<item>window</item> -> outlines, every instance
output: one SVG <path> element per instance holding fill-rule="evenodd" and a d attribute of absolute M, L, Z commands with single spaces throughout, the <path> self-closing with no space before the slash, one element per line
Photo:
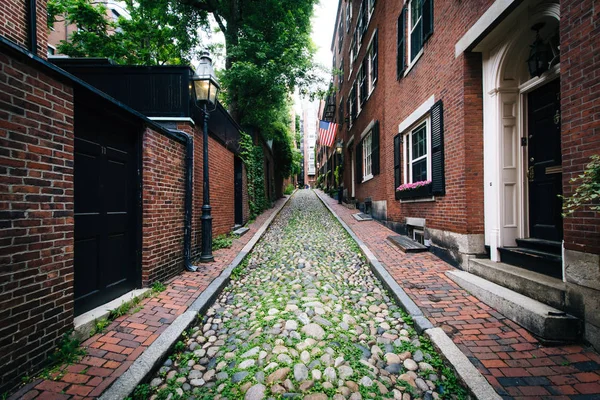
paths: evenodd
<path fill-rule="evenodd" d="M 430 133 L 428 127 L 428 120 L 425 120 L 409 131 L 405 136 L 405 152 L 406 168 L 405 183 L 411 183 L 430 180 L 430 159 L 429 155 L 430 137 Z"/>
<path fill-rule="evenodd" d="M 341 15 L 338 27 L 338 53 L 340 53 L 342 48 L 344 32 L 343 19 Z"/>
<path fill-rule="evenodd" d="M 343 97 L 342 97 L 339 104 L 338 113 L 338 122 L 341 126 L 344 122 L 344 101 Z"/>
<path fill-rule="evenodd" d="M 404 7 L 398 19 L 397 30 L 398 28 L 397 49 L 397 75 L 399 80 L 403 75 L 407 66 L 411 66 L 420 56 L 423 50 L 424 45 L 433 33 L 433 0 L 410 0 L 407 7 Z"/>
<path fill-rule="evenodd" d="M 367 53 L 369 68 L 368 78 L 369 90 L 369 95 L 375 87 L 378 75 L 378 32 L 376 31 L 372 40 L 369 46 Z"/>
<path fill-rule="evenodd" d="M 443 102 L 440 100 L 434 103 L 433 96 L 415 110 L 400 126 L 402 131 L 395 136 L 393 141 L 394 149 L 394 187 L 398 188 L 402 184 L 430 181 L 428 196 L 419 193 L 419 197 L 445 195 L 444 131 L 443 112 Z M 397 200 L 414 197 L 414 193 L 397 191 L 394 196 Z"/>
<path fill-rule="evenodd" d="M 372 177 L 372 132 L 369 132 L 365 137 L 362 142 L 363 154 L 363 181 L 368 179 Z"/>
<path fill-rule="evenodd" d="M 346 7 L 346 31 L 349 32 L 351 24 L 352 14 L 352 1 L 348 1 L 348 3 Z"/>
<path fill-rule="evenodd" d="M 365 58 L 361 64 L 358 73 L 358 82 L 359 86 L 358 87 L 360 103 L 359 101 L 360 108 L 359 106 L 359 112 L 367 97 L 367 59 Z"/>
<path fill-rule="evenodd" d="M 341 84 L 342 82 L 343 84 L 344 72 L 344 62 L 343 58 L 340 62 L 340 64 L 338 72 L 338 78 Z"/>
<path fill-rule="evenodd" d="M 369 18 L 370 21 L 371 16 L 373 13 L 375 4 L 375 0 L 368 0 Z"/>
<path fill-rule="evenodd" d="M 355 82 L 354 82 L 351 88 L 349 96 L 349 114 L 350 122 L 349 126 L 353 125 L 352 124 L 356 119 L 356 86 Z"/>
<path fill-rule="evenodd" d="M 349 74 L 348 78 L 349 80 L 353 70 L 353 65 L 356 58 L 356 53 L 355 49 L 356 43 L 355 37 L 353 36 L 350 48 L 349 61 Z"/>
<path fill-rule="evenodd" d="M 359 10 L 357 21 L 357 28 L 356 26 L 357 34 L 357 39 L 359 44 L 363 36 L 365 28 L 366 30 L 365 23 L 365 1 L 363 0 L 361 3 Z M 359 46 L 360 48 L 360 43 Z"/>
<path fill-rule="evenodd" d="M 422 17 L 422 4 L 421 0 L 412 0 L 409 5 L 409 30 L 410 40 L 408 41 L 409 45 L 410 62 L 412 62 L 421 50 L 423 46 Z"/>

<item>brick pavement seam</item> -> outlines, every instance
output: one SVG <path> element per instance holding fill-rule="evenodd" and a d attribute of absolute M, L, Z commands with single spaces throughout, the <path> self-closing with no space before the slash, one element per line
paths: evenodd
<path fill-rule="evenodd" d="M 428 336 L 436 348 L 440 350 L 442 357 L 450 364 L 464 384 L 477 399 L 492 400 L 498 400 L 502 399 L 486 379 L 469 360 L 452 340 L 441 328 L 435 328 L 416 304 L 389 273 L 368 247 L 338 215 L 322 197 L 320 192 L 313 191 L 320 200 L 357 244 L 367 259 L 372 270 L 375 274 L 389 290 L 409 315 L 413 318 L 418 332 Z"/>
<path fill-rule="evenodd" d="M 221 272 L 220 276 L 214 279 L 210 284 L 190 306 L 187 311 L 182 314 L 164 331 L 158 337 L 108 389 L 101 395 L 100 400 L 120 400 L 129 396 L 135 389 L 165 358 L 183 332 L 191 326 L 199 313 L 207 309 L 212 302 L 229 282 L 232 271 L 239 265 L 260 239 L 294 194 L 293 192 L 267 220 L 238 254 L 226 269 Z"/>

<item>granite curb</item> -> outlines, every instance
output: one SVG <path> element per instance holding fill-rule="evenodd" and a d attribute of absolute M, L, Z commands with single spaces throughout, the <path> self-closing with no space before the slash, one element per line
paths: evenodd
<path fill-rule="evenodd" d="M 228 283 L 232 272 L 252 250 L 271 224 L 295 193 L 291 194 L 273 213 L 263 224 L 250 240 L 238 254 L 226 269 L 220 273 L 190 306 L 187 311 L 180 315 L 133 363 L 98 399 L 103 400 L 121 400 L 128 397 L 135 389 L 166 357 L 184 331 L 192 325 L 199 313 L 205 311 Z"/>

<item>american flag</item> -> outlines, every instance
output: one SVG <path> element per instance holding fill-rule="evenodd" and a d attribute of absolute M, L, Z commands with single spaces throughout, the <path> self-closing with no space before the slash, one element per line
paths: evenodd
<path fill-rule="evenodd" d="M 327 147 L 331 147 L 334 142 L 337 130 L 338 124 L 331 122 L 324 121 L 320 121 L 319 128 L 319 134 L 320 144 Z"/>

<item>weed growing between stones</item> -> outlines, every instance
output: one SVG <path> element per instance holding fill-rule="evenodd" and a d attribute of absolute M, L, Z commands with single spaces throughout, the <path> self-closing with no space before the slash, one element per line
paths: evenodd
<path fill-rule="evenodd" d="M 252 252 L 232 273 L 231 281 L 197 324 L 181 338 L 173 353 L 147 385 L 139 386 L 132 398 L 171 399 L 230 399 L 297 398 L 309 400 L 334 399 L 409 399 L 466 398 L 467 394 L 441 359 L 427 339 L 416 334 L 412 321 L 395 302 L 370 270 L 354 241 L 310 191 L 299 191 L 293 197 Z"/>

